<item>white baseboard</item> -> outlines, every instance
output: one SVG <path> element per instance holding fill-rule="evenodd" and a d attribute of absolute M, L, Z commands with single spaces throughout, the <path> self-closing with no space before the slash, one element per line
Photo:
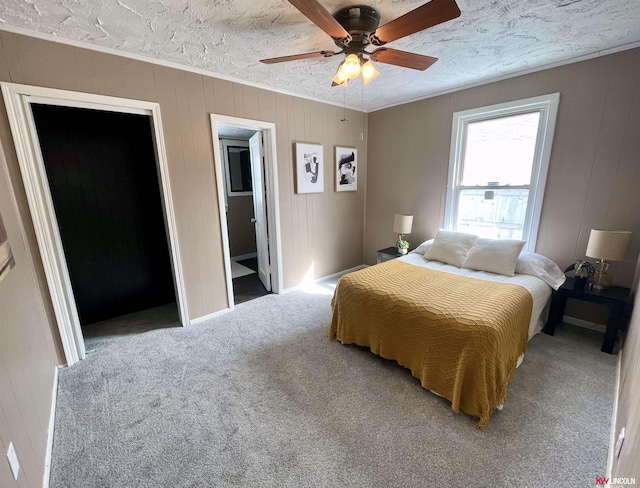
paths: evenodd
<path fill-rule="evenodd" d="M 45 458 L 45 463 L 42 484 L 43 488 L 49 488 L 53 442 L 54 436 L 55 413 L 57 400 L 58 378 L 58 374 L 59 370 L 62 366 L 55 367 L 52 396 L 50 416 L 47 437 L 47 444 Z"/>
<path fill-rule="evenodd" d="M 348 273 L 369 267 L 369 265 L 362 264 L 358 266 L 329 275 L 315 279 L 313 280 L 312 284 L 318 284 L 322 282 L 331 280 L 336 279 Z M 285 294 L 302 289 L 305 285 L 302 284 L 282 290 L 281 294 Z"/>
<path fill-rule="evenodd" d="M 369 265 L 367 265 L 363 264 L 343 271 L 326 276 L 314 280 L 314 283 L 319 283 L 325 281 L 332 280 L 340 277 L 348 273 L 352 272 L 369 267 Z"/>
<path fill-rule="evenodd" d="M 617 438 L 616 426 L 619 396 L 621 369 L 621 362 L 623 351 L 621 351 L 618 356 L 616 375 L 616 380 L 614 400 L 612 418 L 609 451 L 607 460 L 606 477 L 610 479 L 612 478 L 612 471 L 614 456 L 615 446 Z"/>
<path fill-rule="evenodd" d="M 564 315 L 562 321 L 566 323 L 578 326 L 584 328 L 604 333 L 606 332 L 606 325 L 599 324 L 584 320 L 569 316 Z"/>
<path fill-rule="evenodd" d="M 216 312 L 197 318 L 190 320 L 189 324 L 192 325 L 196 325 L 198 324 L 219 316 L 224 315 L 228 313 L 233 309 L 231 308 L 226 308 Z"/>
<path fill-rule="evenodd" d="M 253 258 L 257 258 L 257 253 L 255 252 L 253 253 L 252 253 L 241 255 L 230 257 L 231 261 L 240 261 Z"/>

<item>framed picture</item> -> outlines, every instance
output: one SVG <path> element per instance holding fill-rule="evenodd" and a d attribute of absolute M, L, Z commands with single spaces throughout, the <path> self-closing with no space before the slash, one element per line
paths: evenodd
<path fill-rule="evenodd" d="M 336 191 L 357 191 L 357 174 L 356 170 L 357 166 L 357 149 L 353 148 L 336 146 L 335 149 L 336 179 Z"/>
<path fill-rule="evenodd" d="M 323 149 L 322 145 L 300 143 L 296 143 L 296 162 L 297 184 L 297 193 L 320 193 L 324 191 L 323 173 L 324 169 L 323 154 Z"/>
<path fill-rule="evenodd" d="M 1 215 L 0 216 L 0 281 L 6 277 L 11 269 L 15 266 L 15 262 L 10 245 Z"/>

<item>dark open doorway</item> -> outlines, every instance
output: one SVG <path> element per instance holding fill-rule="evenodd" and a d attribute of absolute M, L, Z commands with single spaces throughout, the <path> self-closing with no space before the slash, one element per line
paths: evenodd
<path fill-rule="evenodd" d="M 150 116 L 55 106 L 32 104 L 33 112 L 52 198 L 80 320 L 82 326 L 174 302 L 175 294 L 168 242 L 165 228 Z"/>

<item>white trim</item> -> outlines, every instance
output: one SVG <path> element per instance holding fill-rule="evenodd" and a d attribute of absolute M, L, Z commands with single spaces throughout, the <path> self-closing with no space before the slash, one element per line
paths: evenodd
<path fill-rule="evenodd" d="M 612 471 L 615 452 L 615 447 L 617 440 L 616 424 L 619 400 L 619 395 L 621 375 L 621 365 L 623 350 L 618 355 L 616 373 L 616 378 L 613 409 L 612 413 L 611 430 L 609 450 L 607 460 L 606 477 L 610 479 L 612 478 Z"/>
<path fill-rule="evenodd" d="M 153 103 L 151 119 L 153 123 L 154 133 L 154 148 L 156 152 L 156 159 L 160 175 L 160 180 L 163 197 L 161 201 L 163 209 L 165 225 L 170 249 L 170 254 L 177 305 L 180 322 L 183 326 L 189 323 L 189 316 L 179 244 L 174 206 L 170 183 L 170 179 L 162 121 L 160 107 L 159 103 Z"/>
<path fill-rule="evenodd" d="M 435 91 L 431 93 L 384 105 L 373 107 L 364 113 L 372 113 L 378 111 L 445 95 L 469 89 L 494 83 L 551 69 L 564 66 L 597 58 L 640 47 L 640 40 L 608 49 L 596 51 L 585 55 L 569 58 L 565 60 L 541 65 L 533 68 L 526 69 L 503 75 L 497 76 L 491 76 L 474 82 L 457 85 L 441 90 Z"/>
<path fill-rule="evenodd" d="M 457 219 L 458 202 L 463 166 L 467 127 L 469 123 L 528 113 L 536 112 L 540 114 L 529 193 L 522 238 L 526 242 L 525 249 L 534 253 L 536 244 L 551 153 L 560 94 L 551 94 L 466 110 L 454 113 L 452 120 L 452 131 L 446 199 L 444 225 L 445 229 L 454 230 Z M 508 188 L 501 186 L 495 188 Z"/>
<path fill-rule="evenodd" d="M 223 309 L 207 315 L 193 319 L 190 321 L 190 325 L 197 325 L 201 323 L 209 320 L 219 316 L 225 315 L 230 312 L 231 312 L 232 308 L 227 308 Z"/>
<path fill-rule="evenodd" d="M 346 274 L 363 269 L 369 267 L 369 265 L 363 264 L 342 271 L 325 276 L 314 280 L 315 285 L 316 284 L 326 281 L 332 280 L 340 277 Z"/>
<path fill-rule="evenodd" d="M 42 484 L 43 488 L 49 488 L 53 444 L 54 434 L 55 418 L 57 398 L 58 382 L 58 373 L 61 366 L 54 367 L 54 377 L 49 424 L 47 434 L 47 440 L 43 480 Z"/>
<path fill-rule="evenodd" d="M 313 284 L 319 284 L 323 282 L 339 278 L 344 275 L 352 272 L 367 268 L 369 267 L 369 265 L 363 264 L 345 270 L 318 278 L 313 280 Z M 306 285 L 301 284 L 283 290 L 282 294 L 290 293 L 296 291 L 303 290 Z"/>
<path fill-rule="evenodd" d="M 227 300 L 229 309 L 233 311 L 234 305 L 230 251 L 224 198 L 225 192 L 218 129 L 218 125 L 230 125 L 263 132 L 263 140 L 265 152 L 265 186 L 267 190 L 266 202 L 268 211 L 267 213 L 269 250 L 272 292 L 277 294 L 282 293 L 283 285 L 282 259 L 279 202 L 277 168 L 276 135 L 276 128 L 274 123 L 235 117 L 211 113 L 210 117 L 213 142 L 216 183 L 222 240 L 223 255 L 227 290 Z"/>
<path fill-rule="evenodd" d="M 45 103 L 57 105 L 115 111 L 125 113 L 143 113 L 151 117 L 165 222 L 168 236 L 176 296 L 181 324 L 188 324 L 188 314 L 171 191 L 159 103 L 141 101 L 3 82 L 1 86 L 35 231 L 67 365 L 74 364 L 86 356 L 83 338 L 54 209 L 31 108 L 31 103 Z"/>
<path fill-rule="evenodd" d="M 603 333 L 607 332 L 606 331 L 606 325 L 600 324 L 569 316 L 564 315 L 561 322 L 574 325 L 583 328 Z"/>
<path fill-rule="evenodd" d="M 87 109 L 113 112 L 118 113 L 124 113 L 148 116 L 153 107 L 144 108 L 132 107 L 126 107 L 126 110 L 123 110 L 123 105 L 115 105 L 112 103 L 95 103 L 78 100 L 67 100 L 57 97 L 63 97 L 65 93 L 56 93 L 54 97 L 43 95 L 32 95 L 28 97 L 31 104 L 37 104 L 62 107 Z M 128 99 L 117 98 L 113 97 L 113 101 L 128 101 Z M 49 89 L 60 92 L 63 90 Z"/>
<path fill-rule="evenodd" d="M 51 34 L 38 32 L 27 29 L 6 24 L 0 24 L 0 30 L 56 43 L 108 54 L 193 73 L 267 90 L 278 93 L 340 107 L 342 108 L 345 103 L 329 101 L 316 97 L 301 94 L 268 85 L 253 82 L 199 68 L 188 66 L 173 62 L 153 58 L 71 39 L 62 38 Z M 376 106 L 364 111 L 361 106 L 346 105 L 346 108 L 360 112 L 369 113 L 444 95 L 500 81 L 592 59 L 640 47 L 640 41 L 634 42 L 551 63 L 543 64 L 539 66 L 499 76 L 485 78 L 475 82 L 457 85 L 449 88 L 387 104 Z"/>
<path fill-rule="evenodd" d="M 257 252 L 253 252 L 255 253 L 252 253 L 241 255 L 230 257 L 231 261 L 240 261 L 257 257 Z"/>

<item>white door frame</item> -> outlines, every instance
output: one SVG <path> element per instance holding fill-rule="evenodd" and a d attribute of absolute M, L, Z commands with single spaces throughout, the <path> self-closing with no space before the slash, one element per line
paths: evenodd
<path fill-rule="evenodd" d="M 83 359 L 86 355 L 83 337 L 61 239 L 31 107 L 33 103 L 144 115 L 151 116 L 157 164 L 162 193 L 162 201 L 166 230 L 169 243 L 173 276 L 180 322 L 184 325 L 189 324 L 187 304 L 180 256 L 162 124 L 159 104 L 155 103 L 77 92 L 2 82 L 1 86 L 34 227 L 66 360 L 69 366 Z"/>
<path fill-rule="evenodd" d="M 227 227 L 227 218 L 225 208 L 225 179 L 222 167 L 222 156 L 220 152 L 218 125 L 229 125 L 254 130 L 261 130 L 263 134 L 265 174 L 265 182 L 266 193 L 269 252 L 272 288 L 272 292 L 278 294 L 283 292 L 282 256 L 280 238 L 280 225 L 277 168 L 276 137 L 276 129 L 274 123 L 217 114 L 210 114 L 215 164 L 215 169 L 222 240 L 226 279 L 228 306 L 231 311 L 234 307 L 234 300 L 231 267 L 231 260 Z"/>

